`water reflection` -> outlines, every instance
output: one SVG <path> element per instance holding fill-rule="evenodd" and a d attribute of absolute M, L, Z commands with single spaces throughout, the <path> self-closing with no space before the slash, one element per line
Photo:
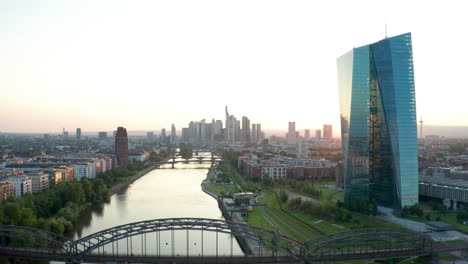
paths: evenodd
<path fill-rule="evenodd" d="M 119 225 L 145 220 L 165 218 L 184 217 L 194 217 L 222 219 L 222 215 L 215 200 L 201 190 L 200 184 L 206 176 L 210 164 L 189 163 L 177 163 L 173 169 L 170 165 L 166 165 L 149 173 L 111 197 L 110 202 L 97 206 L 79 218 L 74 231 L 68 235 L 74 240 L 96 232 Z M 190 231 L 189 250 L 190 254 L 197 255 L 201 253 L 201 235 L 199 231 Z M 178 254 L 187 254 L 186 235 L 185 231 L 177 231 L 174 251 Z M 230 254 L 231 242 L 231 236 L 224 234 L 219 234 L 219 255 Z M 209 254 L 214 253 L 214 243 L 215 233 L 205 232 L 204 253 Z M 163 254 L 170 254 L 170 241 L 169 232 L 161 232 L 161 238 L 164 242 L 159 252 Z M 157 253 L 155 241 L 148 241 L 148 249 L 137 248 L 136 250 L 149 250 L 148 253 Z M 234 238 L 233 243 L 233 253 L 240 256 L 242 252 Z M 154 233 L 147 236 L 156 237 Z"/>

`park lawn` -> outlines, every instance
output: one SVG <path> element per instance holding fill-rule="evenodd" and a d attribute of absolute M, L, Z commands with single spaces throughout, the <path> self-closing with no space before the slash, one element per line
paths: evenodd
<path fill-rule="evenodd" d="M 421 257 L 417 257 L 413 258 L 408 258 L 408 259 L 398 263 L 402 264 L 427 264 L 427 259 L 425 259 Z"/>
<path fill-rule="evenodd" d="M 259 227 L 270 230 L 274 230 L 274 229 L 263 217 L 260 212 L 261 208 L 259 207 L 254 207 L 254 210 L 248 214 L 247 219 L 247 223 L 251 225 Z"/>
<path fill-rule="evenodd" d="M 207 186 L 208 190 L 217 194 L 218 195 L 222 195 L 222 194 L 226 195 L 228 191 L 229 192 L 234 193 L 236 192 L 234 187 L 228 186 Z"/>
<path fill-rule="evenodd" d="M 359 224 L 355 223 L 354 224 L 352 219 L 351 222 L 336 222 L 332 220 L 327 219 L 327 220 L 298 211 L 287 210 L 285 207 L 286 210 L 302 220 L 328 234 L 345 231 L 350 229 L 365 228 L 389 228 L 406 229 L 399 225 L 379 219 L 373 216 L 365 215 L 357 213 L 352 213 L 354 219 L 359 220 Z M 280 209 L 276 199 L 273 194 L 268 192 L 269 193 L 265 193 L 265 202 L 273 208 Z M 317 224 L 313 223 L 318 220 L 325 220 Z M 334 224 L 344 227 L 345 228 L 341 228 L 331 225 Z"/>
<path fill-rule="evenodd" d="M 453 254 L 446 252 L 442 253 L 440 253 L 438 254 L 439 260 L 443 260 L 450 261 L 460 260 L 461 258 Z"/>
<path fill-rule="evenodd" d="M 443 243 L 450 244 L 463 244 L 466 242 L 462 240 L 450 240 L 452 241 L 447 241 Z"/>
<path fill-rule="evenodd" d="M 277 227 L 278 225 L 279 230 L 283 232 L 288 236 L 297 240 L 303 242 L 310 240 L 310 238 L 308 237 L 280 219 L 276 214 L 272 213 L 271 214 L 268 210 L 264 210 L 266 211 L 266 215 Z"/>
<path fill-rule="evenodd" d="M 442 214 L 436 211 L 433 211 L 431 207 L 428 205 L 424 203 L 420 203 L 420 207 L 423 209 L 424 213 L 423 217 L 409 216 L 404 219 L 408 219 L 421 222 L 428 222 L 427 218 L 426 220 L 426 215 L 430 214 L 430 220 L 428 221 L 436 221 L 437 217 L 440 216 L 441 221 L 450 224 L 456 228 L 464 232 L 468 232 L 468 225 L 464 225 L 458 222 L 457 217 L 457 212 L 453 211 L 447 211 L 446 213 Z M 400 212 L 395 212 L 394 215 L 400 217 L 402 217 L 401 216 Z"/>

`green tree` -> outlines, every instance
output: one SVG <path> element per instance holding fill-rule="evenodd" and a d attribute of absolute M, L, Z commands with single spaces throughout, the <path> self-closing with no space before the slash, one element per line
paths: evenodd
<path fill-rule="evenodd" d="M 287 193 L 285 192 L 287 191 L 281 190 L 280 193 L 279 197 L 281 202 L 284 203 L 286 203 L 288 201 L 289 197 Z"/>
<path fill-rule="evenodd" d="M 374 199 L 372 199 L 372 202 L 371 213 L 374 217 L 375 216 L 378 214 L 378 210 L 377 201 L 374 197 Z"/>
<path fill-rule="evenodd" d="M 193 146 L 190 144 L 183 144 L 183 142 L 180 146 L 180 148 L 179 152 L 183 159 L 188 159 L 192 158 L 193 154 Z"/>

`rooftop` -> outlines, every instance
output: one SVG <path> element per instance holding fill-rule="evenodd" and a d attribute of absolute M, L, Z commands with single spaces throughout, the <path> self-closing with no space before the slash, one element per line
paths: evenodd
<path fill-rule="evenodd" d="M 420 183 L 433 184 L 440 185 L 438 186 L 457 187 L 467 189 L 468 189 L 468 181 L 463 180 L 459 179 L 451 179 L 443 177 L 438 177 L 422 176 L 418 179 Z"/>

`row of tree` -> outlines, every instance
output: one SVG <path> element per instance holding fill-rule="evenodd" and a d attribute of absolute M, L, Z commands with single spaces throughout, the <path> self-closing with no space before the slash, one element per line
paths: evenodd
<path fill-rule="evenodd" d="M 28 193 L 18 198 L 10 197 L 0 203 L 0 224 L 7 224 L 33 227 L 62 234 L 71 228 L 83 210 L 85 210 L 96 204 L 108 201 L 110 196 L 109 188 L 121 181 L 126 180 L 140 171 L 146 166 L 141 162 L 132 162 L 127 167 L 114 169 L 98 175 L 96 179 L 92 179 L 84 178 L 80 181 L 70 181 L 51 186 L 42 192 Z"/>
<path fill-rule="evenodd" d="M 353 216 L 351 212 L 344 208 L 335 207 L 327 204 L 323 204 L 315 203 L 311 201 L 304 201 L 299 197 L 289 198 L 287 193 L 282 190 L 279 195 L 279 198 L 282 204 L 283 204 L 289 209 L 294 211 L 298 211 L 312 216 L 332 220 L 332 219 L 338 222 L 350 222 L 353 220 Z M 355 221 L 359 221 L 356 218 Z"/>
<path fill-rule="evenodd" d="M 71 227 L 81 212 L 83 210 L 94 204 L 107 201 L 109 197 L 109 190 L 102 179 L 87 180 L 86 178 L 80 181 L 71 181 L 52 186 L 47 190 L 37 193 L 28 193 L 21 197 L 17 198 L 11 197 L 4 201 L 0 205 L 0 223 L 33 227 L 62 234 Z"/>

